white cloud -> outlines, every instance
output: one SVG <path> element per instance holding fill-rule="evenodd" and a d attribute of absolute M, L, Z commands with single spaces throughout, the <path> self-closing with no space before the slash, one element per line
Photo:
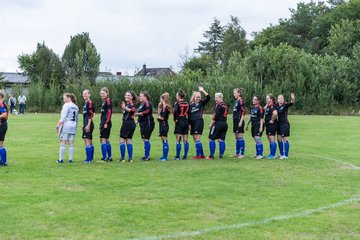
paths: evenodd
<path fill-rule="evenodd" d="M 261 30 L 271 23 L 275 24 L 279 18 L 284 18 L 289 16 L 288 8 L 295 8 L 297 0 L 289 0 L 267 1 L 263 0 L 241 1 L 200 0 L 196 1 L 187 0 L 121 1 L 79 0 L 75 1 L 67 0 L 60 1 L 22 0 L 2 0 L 0 4 L 0 14 L 2 18 L 0 25 L 1 32 L 0 45 L 0 71 L 17 71 L 17 56 L 22 53 L 31 53 L 35 51 L 37 42 L 45 41 L 46 45 L 52 49 L 61 56 L 71 36 L 83 32 L 89 32 L 90 36 L 102 58 L 101 70 L 110 69 L 114 72 L 119 71 L 132 73 L 136 67 L 141 67 L 144 62 L 150 67 L 172 66 L 177 67 L 179 60 L 179 54 L 183 54 L 187 46 L 191 52 L 202 38 L 202 34 L 210 25 L 215 16 L 224 24 L 228 22 L 230 15 L 237 16 L 248 33 Z"/>

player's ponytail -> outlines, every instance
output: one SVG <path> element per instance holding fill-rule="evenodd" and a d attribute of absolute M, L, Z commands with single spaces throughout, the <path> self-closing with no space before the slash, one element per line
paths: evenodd
<path fill-rule="evenodd" d="M 181 89 L 179 89 L 177 93 L 178 97 L 181 97 L 179 98 L 184 99 L 186 95 L 184 91 Z"/>
<path fill-rule="evenodd" d="M 245 89 L 241 88 L 237 88 L 233 89 L 233 91 L 240 94 L 240 96 L 241 98 L 243 94 L 243 90 Z"/>
<path fill-rule="evenodd" d="M 267 98 L 268 96 L 272 101 L 273 105 L 277 104 L 276 103 L 276 99 L 274 95 L 270 93 L 271 94 L 267 94 Z"/>
<path fill-rule="evenodd" d="M 141 91 L 140 94 L 142 94 L 146 97 L 147 101 L 152 101 L 150 99 L 150 95 L 148 91 Z"/>
<path fill-rule="evenodd" d="M 70 93 L 70 97 L 71 101 L 75 104 L 77 104 L 77 100 L 76 96 L 72 93 Z"/>

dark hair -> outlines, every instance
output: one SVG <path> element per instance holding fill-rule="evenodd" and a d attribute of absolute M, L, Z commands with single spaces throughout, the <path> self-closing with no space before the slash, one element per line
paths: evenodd
<path fill-rule="evenodd" d="M 232 90 L 240 94 L 241 97 L 243 93 L 243 88 L 236 88 Z"/>
<path fill-rule="evenodd" d="M 64 96 L 69 97 L 74 104 L 78 103 L 77 102 L 76 96 L 72 93 L 64 93 Z"/>
<path fill-rule="evenodd" d="M 261 101 L 261 96 L 259 95 L 254 95 L 253 97 L 257 98 L 258 101 Z"/>
<path fill-rule="evenodd" d="M 271 94 L 267 94 L 268 97 L 272 100 L 273 104 L 276 104 L 276 99 L 274 95 L 270 93 Z"/>
<path fill-rule="evenodd" d="M 125 93 L 130 93 L 132 97 L 133 104 L 136 105 L 138 101 L 138 97 L 134 91 L 133 90 L 129 90 Z"/>
<path fill-rule="evenodd" d="M 177 93 L 177 94 L 180 98 L 184 99 L 186 95 L 184 91 L 181 89 L 179 89 Z"/>
<path fill-rule="evenodd" d="M 150 99 L 150 95 L 148 91 L 141 91 L 140 94 L 143 94 L 147 99 L 147 101 L 152 101 Z"/>

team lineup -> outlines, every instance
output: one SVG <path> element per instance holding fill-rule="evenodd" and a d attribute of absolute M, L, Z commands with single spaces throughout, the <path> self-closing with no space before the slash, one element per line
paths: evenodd
<path fill-rule="evenodd" d="M 218 157 L 223 159 L 226 148 L 226 135 L 228 130 L 227 117 L 229 107 L 223 102 L 223 93 L 214 93 L 215 103 L 213 116 L 209 128 L 209 145 L 210 153 L 206 157 L 201 140 L 204 128 L 203 112 L 211 97 L 202 86 L 191 95 L 190 102 L 185 101 L 186 93 L 180 89 L 176 94 L 176 100 L 173 106 L 171 102 L 171 96 L 167 93 L 163 93 L 160 97 L 157 119 L 159 128 L 159 135 L 161 139 L 163 155 L 158 160 L 163 161 L 168 161 L 169 149 L 168 137 L 169 129 L 169 118 L 172 113 L 175 124 L 176 148 L 174 160 L 188 160 L 189 146 L 188 134 L 192 135 L 195 144 L 196 154 L 192 159 L 215 159 L 216 141 L 218 141 L 219 150 Z M 233 131 L 236 143 L 234 158 L 245 158 L 245 147 L 244 134 L 251 122 L 251 135 L 255 142 L 256 153 L 254 157 L 258 159 L 263 159 L 263 151 L 262 134 L 266 133 L 269 143 L 269 154 L 266 158 L 275 160 L 277 147 L 279 151 L 278 159 L 285 159 L 289 157 L 289 148 L 290 124 L 288 120 L 288 110 L 295 102 L 295 94 L 291 93 L 291 102 L 285 102 L 284 96 L 280 95 L 276 98 L 271 94 L 266 95 L 266 104 L 263 108 L 260 104 L 261 96 L 253 96 L 252 103 L 248 120 L 245 125 L 246 108 L 242 96 L 243 88 L 237 88 L 232 91 L 235 101 L 233 108 Z M 141 91 L 138 97 L 134 91 L 129 90 L 125 93 L 124 100 L 120 105 L 123 110 L 121 127 L 119 136 L 120 154 L 119 162 L 133 162 L 133 151 L 132 138 L 138 124 L 140 130 L 140 134 L 144 144 L 144 154 L 141 160 L 149 162 L 151 148 L 150 139 L 155 126 L 150 95 L 147 91 Z M 67 144 L 69 157 L 68 162 L 73 163 L 75 137 L 78 124 L 79 109 L 75 95 L 70 93 L 64 93 L 63 98 L 64 103 L 61 113 L 61 117 L 56 128 L 60 142 L 58 163 L 63 163 Z M 110 141 L 112 109 L 112 105 L 108 88 L 104 87 L 99 91 L 102 100 L 100 122 L 99 126 L 101 146 L 102 162 L 113 161 L 112 148 Z M 91 100 L 90 90 L 84 89 L 83 94 L 84 103 L 83 110 L 83 117 L 82 136 L 85 145 L 86 159 L 82 162 L 91 163 L 94 159 L 94 150 L 93 139 L 95 106 Z M 5 101 L 5 92 L 0 90 L 0 165 L 7 166 L 7 157 L 4 143 L 7 127 L 8 110 Z M 127 150 L 127 159 L 124 158 Z M 183 154 L 181 154 L 183 145 Z"/>
<path fill-rule="evenodd" d="M 209 145 L 210 153 L 205 156 L 201 140 L 204 128 L 203 112 L 211 97 L 202 86 L 191 95 L 190 102 L 185 101 L 186 95 L 184 91 L 179 90 L 176 95 L 176 102 L 172 106 L 169 93 L 161 94 L 156 118 L 162 143 L 162 155 L 158 160 L 166 162 L 169 158 L 169 145 L 168 141 L 169 125 L 168 121 L 172 113 L 175 124 L 176 148 L 173 160 L 188 159 L 189 147 L 188 134 L 192 135 L 195 144 L 196 154 L 192 159 L 215 159 L 216 141 L 218 141 L 219 150 L 218 157 L 223 159 L 226 148 L 226 135 L 228 130 L 227 117 L 229 108 L 223 101 L 223 93 L 215 93 L 215 102 L 214 113 L 209 128 Z M 245 125 L 246 108 L 242 98 L 242 88 L 233 89 L 235 101 L 233 108 L 233 132 L 235 136 L 236 146 L 234 157 L 239 158 L 245 158 L 245 147 L 244 134 L 251 122 L 251 135 L 255 142 L 256 152 L 255 157 L 259 159 L 263 158 L 263 144 L 261 139 L 264 131 L 266 133 L 270 147 L 268 159 L 275 159 L 277 146 L 279 150 L 279 159 L 288 158 L 290 145 L 288 138 L 290 134 L 290 124 L 287 116 L 289 107 L 295 103 L 295 94 L 291 92 L 291 102 L 285 102 L 284 96 L 280 95 L 276 98 L 271 94 L 266 95 L 266 104 L 263 108 L 260 104 L 261 96 L 253 96 L 249 118 Z M 125 94 L 121 107 L 123 111 L 122 118 L 122 123 L 119 136 L 120 154 L 119 162 L 133 162 L 133 152 L 132 137 L 138 125 L 140 129 L 140 133 L 144 146 L 143 161 L 149 161 L 151 148 L 150 139 L 155 127 L 155 120 L 153 116 L 153 107 L 151 103 L 150 94 L 146 91 L 141 91 L 138 97 L 135 92 L 129 90 Z M 72 94 L 66 92 L 63 97 L 64 104 L 61 113 L 61 117 L 56 129 L 58 133 L 60 144 L 58 163 L 63 163 L 67 144 L 69 155 L 69 162 L 73 162 L 74 148 L 74 142 L 78 120 L 79 109 L 76 105 L 76 97 Z M 112 148 L 109 140 L 112 126 L 112 102 L 109 95 L 109 90 L 105 87 L 100 90 L 100 95 L 102 100 L 100 122 L 99 126 L 102 158 L 102 162 L 113 161 Z M 90 91 L 86 89 L 82 92 L 84 97 L 82 135 L 85 145 L 86 159 L 82 162 L 91 163 L 94 159 L 93 135 L 94 125 L 93 121 L 95 109 L 91 98 Z M 276 145 L 276 134 L 278 143 Z M 127 151 L 127 160 L 125 157 Z"/>

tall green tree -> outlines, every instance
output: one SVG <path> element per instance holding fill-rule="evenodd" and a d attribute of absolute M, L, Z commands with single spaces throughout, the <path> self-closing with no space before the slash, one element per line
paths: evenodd
<path fill-rule="evenodd" d="M 328 40 L 329 44 L 326 49 L 327 53 L 331 54 L 335 53 L 339 55 L 343 55 L 349 57 L 352 55 L 352 51 L 354 46 L 360 39 L 360 20 L 355 20 L 351 21 L 347 19 L 343 19 L 339 24 L 336 24 L 331 27 Z"/>
<path fill-rule="evenodd" d="M 66 73 L 67 79 L 69 81 L 79 80 L 84 77 L 88 78 L 92 82 L 94 82 L 99 71 L 101 60 L 100 54 L 98 54 L 95 45 L 92 43 L 88 33 L 82 33 L 74 36 L 70 38 L 70 42 L 66 47 L 63 54 L 62 58 L 62 62 L 64 69 Z"/>
<path fill-rule="evenodd" d="M 47 47 L 44 42 L 39 44 L 38 42 L 36 51 L 31 54 L 22 54 L 18 56 L 19 68 L 23 70 L 27 74 L 29 75 L 31 82 L 42 82 L 46 86 L 50 86 L 50 84 L 54 84 L 58 85 L 63 83 L 64 77 L 64 73 L 59 56 L 53 52 L 53 50 Z"/>
<path fill-rule="evenodd" d="M 242 28 L 240 24 L 240 20 L 237 17 L 231 16 L 231 22 L 228 24 L 224 33 L 222 47 L 222 61 L 225 68 L 227 67 L 229 60 L 233 52 L 237 52 L 244 56 L 247 46 L 246 32 L 244 28 Z"/>
<path fill-rule="evenodd" d="M 215 18 L 214 17 L 214 22 L 211 24 L 210 29 L 204 32 L 203 37 L 207 40 L 205 41 L 199 42 L 199 47 L 195 49 L 195 52 L 202 54 L 208 55 L 209 56 L 214 60 L 218 62 L 221 58 L 222 46 L 224 32 L 224 28 L 221 24 L 219 19 Z"/>

